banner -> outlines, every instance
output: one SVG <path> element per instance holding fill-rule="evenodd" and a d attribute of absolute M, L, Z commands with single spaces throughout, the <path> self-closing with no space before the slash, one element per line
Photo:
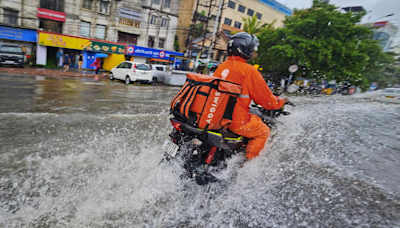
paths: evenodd
<path fill-rule="evenodd" d="M 143 47 L 132 45 L 128 45 L 127 47 L 126 54 L 129 55 L 144 57 L 150 58 L 154 58 L 168 60 L 171 54 L 172 55 L 183 56 L 183 53 L 168 51 L 150 48 Z"/>
<path fill-rule="evenodd" d="M 125 54 L 125 45 L 118 44 L 112 43 L 108 43 L 96 41 L 89 40 L 89 43 L 85 45 L 84 51 L 85 50 L 97 52 L 101 52 L 117 54 Z"/>
<path fill-rule="evenodd" d="M 15 28 L 0 26 L 0 39 L 5 39 L 22 41 L 31 42 L 36 42 L 36 30 L 31 30 Z"/>
<path fill-rule="evenodd" d="M 87 46 L 91 44 L 91 42 L 87 39 L 71 37 L 53 34 L 43 33 L 39 33 L 39 44 L 45 46 L 59 47 L 64 48 L 80 50 L 84 50 Z"/>
<path fill-rule="evenodd" d="M 48 19 L 56 21 L 65 22 L 66 20 L 66 13 L 55 11 L 47 9 L 41 8 L 37 8 L 37 17 L 42 18 Z"/>

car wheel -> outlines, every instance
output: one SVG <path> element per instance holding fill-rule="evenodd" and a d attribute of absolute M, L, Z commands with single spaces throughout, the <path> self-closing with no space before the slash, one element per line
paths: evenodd
<path fill-rule="evenodd" d="M 114 78 L 113 73 L 110 73 L 110 77 L 109 75 L 110 80 L 114 80 Z"/>
<path fill-rule="evenodd" d="M 157 84 L 158 83 L 158 79 L 155 77 L 153 77 L 153 84 Z"/>
<path fill-rule="evenodd" d="M 125 84 L 127 84 L 127 85 L 131 83 L 130 77 L 128 75 L 125 80 Z"/>

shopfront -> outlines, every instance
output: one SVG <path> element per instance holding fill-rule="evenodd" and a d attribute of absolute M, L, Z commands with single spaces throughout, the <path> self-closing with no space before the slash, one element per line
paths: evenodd
<path fill-rule="evenodd" d="M 144 47 L 137 46 L 133 45 L 127 45 L 126 54 L 128 56 L 129 56 L 131 61 L 143 63 L 163 63 L 167 64 L 170 59 L 169 57 L 173 55 L 178 56 L 183 56 L 183 53 L 168 51 L 163 50 Z"/>
<path fill-rule="evenodd" d="M 104 53 L 110 56 L 110 58 L 104 59 L 109 62 L 118 55 L 122 59 L 125 52 L 125 45 L 106 41 L 75 37 L 52 33 L 46 32 L 39 32 L 39 36 L 37 51 L 38 49 L 38 55 L 37 64 L 44 65 L 55 65 L 56 61 L 57 51 L 61 52 L 62 56 L 68 53 L 70 55 L 83 54 L 83 68 L 91 68 L 90 65 L 95 61 L 95 57 L 96 53 Z M 62 61 L 62 57 L 57 63 L 59 66 Z M 71 65 L 75 67 L 75 64 Z"/>
<path fill-rule="evenodd" d="M 5 44 L 9 44 L 13 45 L 20 46 L 25 53 L 25 62 L 29 59 L 34 56 L 31 55 L 35 48 L 36 44 L 36 30 L 23 29 L 4 26 L 0 26 L 0 45 Z"/>

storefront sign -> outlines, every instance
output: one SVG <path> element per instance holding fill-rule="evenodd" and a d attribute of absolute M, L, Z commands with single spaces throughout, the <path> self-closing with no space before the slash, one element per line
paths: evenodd
<path fill-rule="evenodd" d="M 120 18 L 119 24 L 124 25 L 130 26 L 132 27 L 139 28 L 140 26 L 140 22 L 138 21 L 128 19 L 122 18 Z"/>
<path fill-rule="evenodd" d="M 373 27 L 377 28 L 381 27 L 385 27 L 387 23 L 387 21 L 383 21 L 381 22 L 377 22 L 373 24 Z"/>
<path fill-rule="evenodd" d="M 49 19 L 51 20 L 65 22 L 66 18 L 66 14 L 65 13 L 51 10 L 42 8 L 38 8 L 37 11 L 37 17 L 42 18 Z"/>
<path fill-rule="evenodd" d="M 39 32 L 39 44 L 45 46 L 49 46 L 65 48 L 81 50 L 83 50 L 89 45 L 91 45 L 91 41 L 87 39 L 78 38 L 59 35 Z"/>
<path fill-rule="evenodd" d="M 157 49 L 143 47 L 131 45 L 128 45 L 127 48 L 126 54 L 129 55 L 144 57 L 149 58 L 153 58 L 169 60 L 170 55 L 174 55 L 183 56 L 183 53 L 168 51 L 161 50 Z"/>
<path fill-rule="evenodd" d="M 13 28 L 2 26 L 0 26 L 0 39 L 5 39 L 22 41 L 31 42 L 36 42 L 36 31 L 34 30 L 21 29 L 17 28 Z"/>
<path fill-rule="evenodd" d="M 125 54 L 125 45 L 123 45 L 112 43 L 108 43 L 96 41 L 89 40 L 90 43 L 85 46 L 84 50 L 92 51 L 97 52 L 101 52 L 119 54 Z"/>

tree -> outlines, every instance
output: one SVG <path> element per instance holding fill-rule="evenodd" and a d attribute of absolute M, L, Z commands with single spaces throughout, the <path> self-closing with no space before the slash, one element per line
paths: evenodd
<path fill-rule="evenodd" d="M 358 24 L 366 13 L 356 13 L 352 12 L 342 13 L 335 6 L 319 0 L 314 0 L 314 4 L 311 8 L 304 10 L 295 10 L 291 17 L 287 17 L 285 21 L 285 27 L 274 30 L 265 30 L 259 35 L 260 43 L 259 51 L 260 55 L 256 60 L 264 69 L 264 73 L 274 76 L 288 76 L 288 67 L 293 64 L 297 64 L 299 69 L 295 76 L 299 76 L 310 78 L 343 81 L 348 81 L 356 85 L 367 87 L 372 75 L 377 73 L 393 60 L 381 51 L 383 50 L 378 46 L 378 41 L 371 40 L 371 36 L 372 32 L 370 28 Z"/>
<path fill-rule="evenodd" d="M 271 29 L 273 28 L 272 26 L 275 21 L 275 19 L 271 24 L 263 23 L 254 15 L 255 16 L 251 17 L 243 18 L 244 26 L 244 31 L 250 34 L 258 35 L 263 31 L 267 29 Z"/>

